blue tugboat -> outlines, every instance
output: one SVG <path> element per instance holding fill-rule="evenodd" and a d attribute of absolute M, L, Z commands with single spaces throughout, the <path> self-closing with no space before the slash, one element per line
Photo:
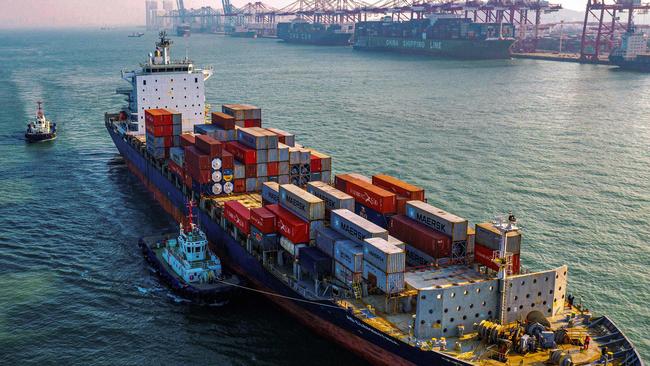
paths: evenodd
<path fill-rule="evenodd" d="M 192 210 L 194 205 L 192 200 L 188 204 L 188 215 L 180 225 L 179 235 L 175 237 L 171 234 L 141 238 L 139 244 L 147 260 L 156 270 L 161 279 L 177 294 L 193 302 L 203 304 L 224 303 L 228 301 L 231 294 L 241 284 L 238 277 L 224 272 L 219 257 L 208 248 L 208 241 L 204 232 L 200 230 L 198 226 L 194 224 Z"/>

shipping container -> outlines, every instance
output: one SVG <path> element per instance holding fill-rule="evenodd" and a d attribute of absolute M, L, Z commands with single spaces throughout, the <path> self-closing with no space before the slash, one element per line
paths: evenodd
<path fill-rule="evenodd" d="M 312 171 L 331 171 L 331 158 L 330 156 L 317 151 L 312 149 L 309 149 L 311 154 L 312 161 L 312 165 L 315 157 L 318 161 L 317 165 L 318 163 L 317 169 L 313 169 L 313 167 L 312 167 Z"/>
<path fill-rule="evenodd" d="M 291 212 L 277 204 L 273 204 L 264 206 L 276 216 L 276 229 L 278 233 L 286 237 L 294 243 L 309 243 L 310 237 L 310 228 L 309 223 L 303 220 Z"/>
<path fill-rule="evenodd" d="M 401 215 L 396 215 L 391 218 L 389 226 L 389 231 L 391 235 L 435 258 L 443 258 L 451 256 L 451 238 L 443 233 L 432 229 L 408 217 Z"/>
<path fill-rule="evenodd" d="M 279 139 L 278 135 L 266 129 L 259 127 L 253 127 L 254 130 L 266 136 L 266 149 L 278 149 Z"/>
<path fill-rule="evenodd" d="M 279 239 L 276 233 L 266 234 L 253 225 L 250 228 L 251 232 L 250 237 L 253 247 L 258 249 L 262 251 L 275 251 L 279 249 Z"/>
<path fill-rule="evenodd" d="M 170 159 L 175 162 L 178 166 L 183 167 L 184 165 L 184 149 L 180 147 L 171 147 L 169 151 Z"/>
<path fill-rule="evenodd" d="M 461 241 L 467 239 L 467 234 L 468 220 L 464 219 L 421 201 L 410 201 L 406 203 L 406 215 L 411 218 L 433 229 L 443 233 L 451 237 L 453 241 Z"/>
<path fill-rule="evenodd" d="M 370 263 L 364 260 L 363 269 L 363 277 L 371 286 L 375 286 L 383 292 L 387 294 L 393 294 L 401 292 L 404 290 L 404 272 L 397 272 L 388 274 Z"/>
<path fill-rule="evenodd" d="M 331 171 L 322 171 L 321 174 L 321 181 L 322 181 L 329 184 L 331 183 Z"/>
<path fill-rule="evenodd" d="M 237 120 L 254 119 L 262 119 L 261 113 L 261 109 L 257 107 L 251 105 L 243 104 L 226 104 L 222 106 L 222 112 L 232 116 Z"/>
<path fill-rule="evenodd" d="M 408 183 L 391 176 L 383 174 L 377 175 L 372 175 L 372 183 L 375 185 L 385 189 L 394 193 L 399 196 L 403 196 L 408 198 L 411 200 L 417 200 L 424 201 L 424 189 L 422 188 Z"/>
<path fill-rule="evenodd" d="M 493 250 L 499 250 L 502 237 L 501 232 L 491 223 L 481 223 L 475 225 L 475 243 L 482 245 Z M 521 250 L 521 242 L 522 236 L 520 230 L 512 231 L 507 233 L 506 251 L 515 254 L 519 254 Z"/>
<path fill-rule="evenodd" d="M 347 240 L 346 237 L 331 229 L 323 226 L 317 229 L 316 236 L 316 246 L 322 251 L 331 257 L 335 256 L 334 255 L 334 249 L 336 242 L 340 241 Z"/>
<path fill-rule="evenodd" d="M 354 211 L 356 214 L 369 221 L 383 228 L 388 228 L 389 221 L 393 214 L 382 214 L 376 211 L 371 208 L 365 206 L 358 202 L 355 202 Z"/>
<path fill-rule="evenodd" d="M 270 163 L 279 161 L 278 160 L 278 149 L 268 149 L 267 152 L 267 157 L 266 161 Z"/>
<path fill-rule="evenodd" d="M 290 183 L 290 179 L 289 175 L 281 174 L 278 177 L 278 183 L 281 184 L 286 184 Z"/>
<path fill-rule="evenodd" d="M 380 237 L 386 239 L 388 238 L 388 232 L 384 229 L 364 219 L 352 212 L 346 209 L 337 209 L 331 211 L 331 227 L 338 232 L 355 241 L 362 244 L 365 239 L 371 237 Z"/>
<path fill-rule="evenodd" d="M 362 272 L 353 272 L 337 261 L 333 261 L 334 265 L 334 277 L 345 284 L 350 285 L 354 283 L 360 283 L 362 279 Z"/>
<path fill-rule="evenodd" d="M 222 154 L 223 146 L 221 142 L 207 135 L 197 135 L 195 138 L 195 145 L 197 149 L 201 151 L 201 152 L 210 156 L 210 158 L 220 157 Z"/>
<path fill-rule="evenodd" d="M 251 224 L 259 229 L 262 233 L 266 234 L 275 233 L 276 229 L 275 216 L 272 212 L 267 209 L 262 207 L 251 209 L 250 220 Z"/>
<path fill-rule="evenodd" d="M 264 204 L 275 204 L 279 203 L 279 184 L 274 182 L 269 182 L 265 183 L 264 182 L 261 192 L 262 199 Z"/>
<path fill-rule="evenodd" d="M 267 163 L 258 163 L 256 169 L 257 177 L 265 177 L 268 175 L 267 172 Z M 258 154 L 259 157 L 262 154 Z"/>
<path fill-rule="evenodd" d="M 211 160 L 209 156 L 205 154 L 203 154 L 197 149 L 193 146 L 185 146 L 184 149 L 184 162 L 191 167 L 196 167 L 201 170 L 211 170 Z"/>
<path fill-rule="evenodd" d="M 266 129 L 278 135 L 278 138 L 279 142 L 288 146 L 294 146 L 295 142 L 295 135 L 279 129 L 273 128 L 268 128 Z"/>
<path fill-rule="evenodd" d="M 310 156 L 310 168 L 311 172 L 319 172 L 322 170 L 321 159 L 321 158 L 311 153 Z"/>
<path fill-rule="evenodd" d="M 356 201 L 382 214 L 395 213 L 396 209 L 396 195 L 393 193 L 347 174 L 348 175 L 337 175 L 336 180 L 336 188 L 345 192 L 355 198 Z"/>
<path fill-rule="evenodd" d="M 250 210 L 238 201 L 226 201 L 224 204 L 224 214 L 225 218 L 238 228 L 238 229 L 247 234 L 251 233 L 250 232 L 249 224 L 250 220 Z"/>
<path fill-rule="evenodd" d="M 307 191 L 324 201 L 326 212 L 328 212 L 334 209 L 347 209 L 354 212 L 354 206 L 355 202 L 353 197 L 321 181 L 312 181 L 307 184 Z"/>
<path fill-rule="evenodd" d="M 234 185 L 233 190 L 235 193 L 241 193 L 246 192 L 246 179 L 235 179 L 234 181 Z"/>
<path fill-rule="evenodd" d="M 212 112 L 211 116 L 212 118 L 212 124 L 217 126 L 222 129 L 227 130 L 233 130 L 235 127 L 235 118 L 225 113 L 219 112 Z"/>
<path fill-rule="evenodd" d="M 185 178 L 184 177 L 184 172 L 182 167 L 177 164 L 174 160 L 168 160 L 168 167 L 169 171 L 170 171 L 181 179 Z"/>
<path fill-rule="evenodd" d="M 474 261 L 479 264 L 491 269 L 495 271 L 499 271 L 499 266 L 493 261 L 494 255 L 495 250 L 476 243 L 474 247 Z M 520 258 L 520 254 L 512 254 L 512 274 L 519 274 L 521 270 Z"/>
<path fill-rule="evenodd" d="M 299 253 L 301 249 L 306 247 L 306 245 L 301 243 L 295 243 L 291 241 L 291 240 L 284 236 L 281 236 L 279 242 L 280 240 L 280 246 L 285 249 L 288 253 L 295 257 L 299 257 Z"/>
<path fill-rule="evenodd" d="M 388 243 L 397 247 L 403 250 L 405 250 L 405 243 L 401 240 L 391 235 L 388 235 Z"/>
<path fill-rule="evenodd" d="M 288 162 L 289 160 L 289 148 L 287 145 L 279 143 L 278 146 L 278 161 L 283 162 Z"/>
<path fill-rule="evenodd" d="M 192 134 L 183 134 L 181 135 L 180 136 L 180 146 L 183 147 L 187 146 L 191 146 L 195 144 L 195 136 Z"/>
<path fill-rule="evenodd" d="M 405 251 L 391 244 L 386 240 L 382 238 L 368 238 L 364 240 L 363 249 L 363 256 L 364 260 L 370 263 L 385 273 L 405 272 L 405 261 Z"/>
<path fill-rule="evenodd" d="M 279 174 L 279 163 L 277 162 L 268 162 L 270 163 L 266 163 L 267 167 L 267 175 L 270 177 L 277 177 Z"/>
<path fill-rule="evenodd" d="M 302 189 L 301 188 L 291 184 L 287 184 L 279 186 L 280 203 L 284 208 L 288 209 L 297 215 L 308 221 L 319 220 L 323 220 L 325 215 L 325 204 L 321 199 Z"/>
<path fill-rule="evenodd" d="M 332 259 L 315 247 L 302 247 L 299 251 L 299 262 L 302 270 L 313 275 L 313 276 L 320 277 L 329 275 L 332 271 Z"/>
<path fill-rule="evenodd" d="M 350 240 L 338 241 L 334 248 L 334 259 L 353 272 L 362 272 L 363 268 L 363 245 Z"/>
<path fill-rule="evenodd" d="M 292 165 L 296 165 L 300 164 L 300 148 L 291 147 L 288 149 L 289 153 L 289 164 Z M 298 173 L 300 172 L 295 172 Z"/>
<path fill-rule="evenodd" d="M 237 141 L 244 145 L 257 150 L 262 150 L 267 149 L 267 135 L 259 131 L 254 128 L 238 128 L 237 131 Z"/>
<path fill-rule="evenodd" d="M 164 109 L 150 109 L 145 111 L 145 125 L 159 126 L 166 125 L 174 125 L 173 116 L 174 112 Z"/>
<path fill-rule="evenodd" d="M 234 179 L 241 179 L 246 178 L 246 176 L 245 165 L 243 164 L 238 161 L 234 161 L 234 167 L 233 171 Z"/>
<path fill-rule="evenodd" d="M 256 150 L 246 146 L 236 141 L 232 141 L 227 143 L 226 142 L 225 150 L 229 152 L 238 160 L 246 165 L 253 164 L 257 164 Z"/>

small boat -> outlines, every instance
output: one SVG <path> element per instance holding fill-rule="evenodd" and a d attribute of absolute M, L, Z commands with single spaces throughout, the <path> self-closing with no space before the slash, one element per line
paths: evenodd
<path fill-rule="evenodd" d="M 28 123 L 26 132 L 25 133 L 25 137 L 28 142 L 36 142 L 52 140 L 56 138 L 56 123 L 53 123 L 46 118 L 43 112 L 42 107 L 42 102 L 38 100 L 37 104 L 38 106 L 36 118 L 35 120 Z"/>
<path fill-rule="evenodd" d="M 178 235 L 173 234 L 145 237 L 141 238 L 139 244 L 147 261 L 152 265 L 163 282 L 167 285 L 177 294 L 197 304 L 220 304 L 228 302 L 232 293 L 241 286 L 241 281 L 236 275 L 226 273 L 218 256 L 208 248 L 208 241 L 204 232 L 192 221 L 193 217 L 192 211 L 194 206 L 193 201 L 188 201 L 188 214 L 181 224 Z"/>
<path fill-rule="evenodd" d="M 141 37 L 145 34 L 142 32 L 134 32 L 127 36 L 130 38 L 134 38 Z"/>

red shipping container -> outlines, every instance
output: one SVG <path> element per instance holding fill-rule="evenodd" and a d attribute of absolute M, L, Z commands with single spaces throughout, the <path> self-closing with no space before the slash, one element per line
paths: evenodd
<path fill-rule="evenodd" d="M 161 136 L 159 137 L 164 139 L 164 147 L 173 147 L 173 136 Z"/>
<path fill-rule="evenodd" d="M 195 136 L 190 134 L 182 134 L 180 137 L 180 143 L 181 147 L 190 146 L 194 145 L 195 143 Z"/>
<path fill-rule="evenodd" d="M 246 165 L 245 166 L 245 177 L 248 178 L 256 178 L 257 176 L 257 164 L 248 164 Z"/>
<path fill-rule="evenodd" d="M 348 175 L 336 175 L 336 188 L 350 195 L 355 198 L 355 200 L 363 205 L 383 214 L 394 213 L 396 210 L 396 195 L 393 193 L 364 181 L 352 177 Z"/>
<path fill-rule="evenodd" d="M 252 225 L 258 229 L 265 234 L 276 233 L 276 222 L 275 215 L 270 211 L 263 207 L 251 209 L 250 221 Z"/>
<path fill-rule="evenodd" d="M 396 199 L 396 211 L 398 215 L 402 215 L 406 214 L 406 202 L 412 200 L 407 197 L 397 196 Z"/>
<path fill-rule="evenodd" d="M 312 154 L 311 155 L 310 164 L 310 168 L 311 172 L 318 172 L 322 171 L 322 163 L 321 158 Z"/>
<path fill-rule="evenodd" d="M 225 130 L 231 130 L 235 128 L 235 118 L 227 114 L 219 112 L 212 112 L 211 116 L 212 118 L 212 124 L 221 128 Z"/>
<path fill-rule="evenodd" d="M 207 170 L 211 168 L 211 160 L 208 155 L 202 154 L 193 146 L 184 146 L 185 155 L 184 159 L 186 165 L 191 168 L 195 167 L 199 169 Z"/>
<path fill-rule="evenodd" d="M 424 201 L 424 189 L 400 180 L 388 175 L 381 174 L 372 176 L 372 184 L 380 187 L 396 194 L 402 196 L 409 198 L 412 200 L 417 200 Z"/>
<path fill-rule="evenodd" d="M 474 251 L 474 261 L 491 269 L 498 272 L 499 268 L 498 265 L 494 262 L 492 260 L 495 250 L 479 244 L 475 244 Z M 512 274 L 520 274 L 520 254 L 514 254 L 512 257 Z"/>
<path fill-rule="evenodd" d="M 205 135 L 195 135 L 195 145 L 197 149 L 206 154 L 208 154 L 211 159 L 217 157 L 222 156 L 223 146 L 221 142 L 209 136 Z"/>
<path fill-rule="evenodd" d="M 146 128 L 147 132 L 151 133 L 152 134 L 156 137 L 171 136 L 173 135 L 173 125 L 160 125 L 162 126 L 147 125 Z"/>
<path fill-rule="evenodd" d="M 433 230 L 422 224 L 403 215 L 396 215 L 391 218 L 389 225 L 389 233 L 393 236 L 429 255 L 435 258 L 446 258 L 451 256 L 451 238 L 437 231 Z"/>
<path fill-rule="evenodd" d="M 223 151 L 221 156 L 222 162 L 222 169 L 234 169 L 234 158 L 233 154 L 232 154 L 227 151 Z"/>
<path fill-rule="evenodd" d="M 161 126 L 164 125 L 173 125 L 172 113 L 164 109 L 150 109 L 145 111 L 145 125 Z"/>
<path fill-rule="evenodd" d="M 173 173 L 177 175 L 178 177 L 183 178 L 184 178 L 184 174 L 185 175 L 182 167 L 181 167 L 172 160 L 168 160 L 168 169 Z"/>
<path fill-rule="evenodd" d="M 245 164 L 257 164 L 256 150 L 243 145 L 236 141 L 232 141 L 227 143 L 225 149 L 233 155 L 236 159 Z"/>
<path fill-rule="evenodd" d="M 309 233 L 309 229 L 310 227 L 308 222 L 304 221 L 297 216 L 277 204 L 263 206 L 276 215 L 276 228 L 277 232 L 289 239 L 289 240 L 295 244 L 302 243 L 308 243 L 310 238 Z"/>
<path fill-rule="evenodd" d="M 238 201 L 228 201 L 224 203 L 224 214 L 227 220 L 237 227 L 238 229 L 247 234 L 250 232 L 249 222 L 250 220 L 250 210 Z"/>
<path fill-rule="evenodd" d="M 261 127 L 261 119 L 245 119 L 244 122 L 244 127 L 248 128 L 251 127 Z"/>
<path fill-rule="evenodd" d="M 211 171 L 209 170 L 201 170 L 194 168 L 190 168 L 189 172 L 192 178 L 199 183 L 204 184 L 209 183 L 211 180 Z"/>
<path fill-rule="evenodd" d="M 272 176 L 278 176 L 279 174 L 279 163 L 277 162 L 269 162 L 271 163 L 267 163 L 267 176 L 271 177 Z"/>
<path fill-rule="evenodd" d="M 234 186 L 233 191 L 236 193 L 242 193 L 246 191 L 246 186 L 245 179 L 234 179 Z"/>

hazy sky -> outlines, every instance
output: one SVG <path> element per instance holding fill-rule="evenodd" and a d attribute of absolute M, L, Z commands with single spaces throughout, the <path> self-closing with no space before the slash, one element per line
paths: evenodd
<path fill-rule="evenodd" d="M 39 27 L 47 26 L 51 27 L 113 25 L 143 25 L 145 21 L 144 6 L 144 0 L 0 0 L 0 28 Z M 221 9 L 221 0 L 204 1 L 198 0 L 185 0 L 186 7 L 210 6 Z M 554 0 L 560 3 L 566 8 L 583 11 L 585 4 L 585 0 Z M 294 1 L 292 0 L 265 0 L 262 2 L 275 7 L 281 7 Z M 242 5 L 253 0 L 231 0 L 235 6 Z M 369 3 L 373 3 L 377 0 L 370 0 Z"/>

